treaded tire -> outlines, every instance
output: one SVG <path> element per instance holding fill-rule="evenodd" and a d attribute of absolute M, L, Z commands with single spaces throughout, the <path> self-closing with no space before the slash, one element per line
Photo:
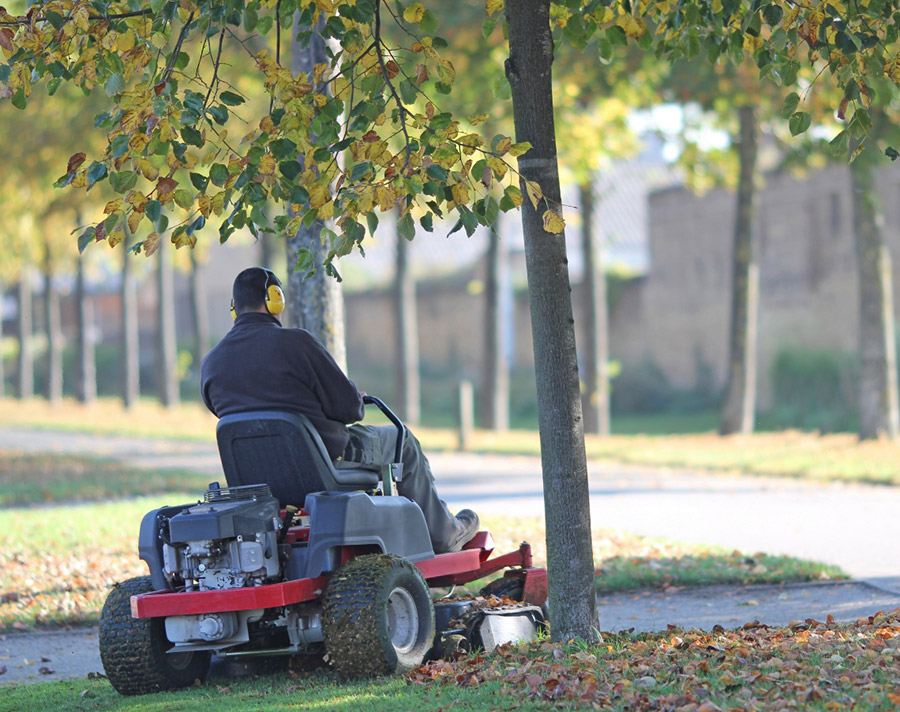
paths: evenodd
<path fill-rule="evenodd" d="M 166 638 L 163 618 L 138 619 L 131 617 L 130 596 L 154 591 L 150 576 L 131 578 L 115 585 L 108 595 L 101 613 L 99 631 L 99 645 L 102 663 L 106 675 L 115 690 L 124 695 L 138 695 L 186 687 L 198 680 L 205 680 L 210 664 L 210 652 L 200 651 L 168 655 L 165 651 L 172 646 Z"/>
<path fill-rule="evenodd" d="M 524 596 L 524 579 L 516 577 L 508 577 L 504 576 L 489 583 L 479 591 L 479 595 L 485 597 L 495 596 L 498 598 L 505 596 L 514 601 L 522 601 Z"/>
<path fill-rule="evenodd" d="M 421 664 L 432 645 L 435 633 L 434 611 L 428 587 L 419 571 L 412 563 L 398 556 L 377 554 L 361 556 L 347 563 L 333 575 L 324 594 L 322 623 L 325 646 L 330 658 L 338 672 L 347 677 L 356 678 L 406 672 Z"/>

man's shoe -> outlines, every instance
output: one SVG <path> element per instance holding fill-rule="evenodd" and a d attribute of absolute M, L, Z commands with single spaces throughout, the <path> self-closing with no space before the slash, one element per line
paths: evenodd
<path fill-rule="evenodd" d="M 479 526 L 479 517 L 475 512 L 469 509 L 464 509 L 457 513 L 456 518 L 458 521 L 458 531 L 448 547 L 446 552 L 457 552 L 462 550 L 463 546 L 467 543 L 477 534 Z"/>

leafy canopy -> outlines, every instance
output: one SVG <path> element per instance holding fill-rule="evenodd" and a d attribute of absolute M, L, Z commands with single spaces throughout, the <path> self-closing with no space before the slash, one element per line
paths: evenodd
<path fill-rule="evenodd" d="M 177 246 L 194 246 L 198 229 L 214 219 L 222 241 L 241 228 L 290 234 L 318 219 L 335 221 L 321 231 L 333 257 L 349 253 L 378 223 L 380 212 L 399 209 L 399 233 L 411 239 L 417 226 L 432 231 L 434 219 L 453 214 L 468 234 L 524 201 L 523 191 L 537 208 L 543 204 L 546 230 L 563 230 L 558 206 L 550 206 L 536 183 L 516 184 L 512 161 L 530 148 L 502 135 L 483 137 L 478 128 L 489 116 L 457 117 L 439 107 L 438 96 L 449 93 L 458 76 L 452 62 L 441 54 L 447 43 L 437 35 L 438 17 L 422 4 L 365 0 L 38 0 L 21 16 L 0 8 L 0 96 L 23 109 L 38 82 L 52 95 L 63 82 L 108 95 L 112 106 L 95 120 L 108 139 L 103 154 L 91 161 L 83 152 L 71 156 L 57 185 L 88 189 L 105 180 L 118 196 L 105 205 L 105 218 L 79 235 L 80 248 L 97 239 L 117 245 L 131 232 L 151 231 L 134 249 L 151 253 L 165 236 Z M 868 130 L 873 81 L 884 77 L 900 83 L 899 14 L 890 0 L 796 2 L 774 0 L 569 0 L 551 4 L 551 20 L 564 39 L 579 49 L 595 41 L 602 60 L 612 58 L 615 46 L 632 44 L 670 60 L 703 56 L 711 62 L 752 60 L 761 75 L 791 88 L 802 66 L 818 66 L 833 77 L 843 93 L 840 110 L 849 117 L 845 136 L 863 138 Z M 313 26 L 328 43 L 328 61 L 296 75 L 284 64 L 284 45 L 308 42 Z M 783 110 L 795 134 L 811 124 L 799 91 L 788 95 Z M 269 99 L 264 102 L 236 76 L 249 66 Z M 486 35 L 496 26 L 504 0 L 487 0 Z M 384 18 L 400 27 L 403 40 L 391 47 L 381 31 Z M 290 207 L 270 223 L 263 208 L 274 200 Z M 243 59 L 227 60 L 226 45 L 237 47 Z M 310 268 L 311 254 L 300 252 L 299 267 Z M 498 181 L 504 190 L 499 201 L 492 194 Z"/>

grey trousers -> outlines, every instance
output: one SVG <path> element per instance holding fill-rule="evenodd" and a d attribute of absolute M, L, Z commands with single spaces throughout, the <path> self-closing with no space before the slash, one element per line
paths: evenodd
<path fill-rule="evenodd" d="M 429 463 L 414 435 L 407 428 L 402 457 L 403 464 L 401 482 L 396 485 L 398 493 L 415 502 L 421 509 L 428 527 L 433 549 L 437 554 L 447 551 L 462 525 L 449 510 L 445 502 L 438 497 Z M 373 426 L 356 424 L 348 427 L 352 443 L 346 454 L 353 459 L 340 459 L 334 463 L 336 468 L 370 468 L 379 470 L 395 460 L 397 429 L 393 426 Z"/>

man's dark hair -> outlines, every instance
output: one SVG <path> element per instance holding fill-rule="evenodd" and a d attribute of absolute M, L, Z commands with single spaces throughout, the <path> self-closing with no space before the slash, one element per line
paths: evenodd
<path fill-rule="evenodd" d="M 246 311 L 253 311 L 258 310 L 265 305 L 266 293 L 268 287 L 274 284 L 281 287 L 281 283 L 273 272 L 260 267 L 252 267 L 244 270 L 235 278 L 232 297 L 236 313 L 240 314 Z"/>

